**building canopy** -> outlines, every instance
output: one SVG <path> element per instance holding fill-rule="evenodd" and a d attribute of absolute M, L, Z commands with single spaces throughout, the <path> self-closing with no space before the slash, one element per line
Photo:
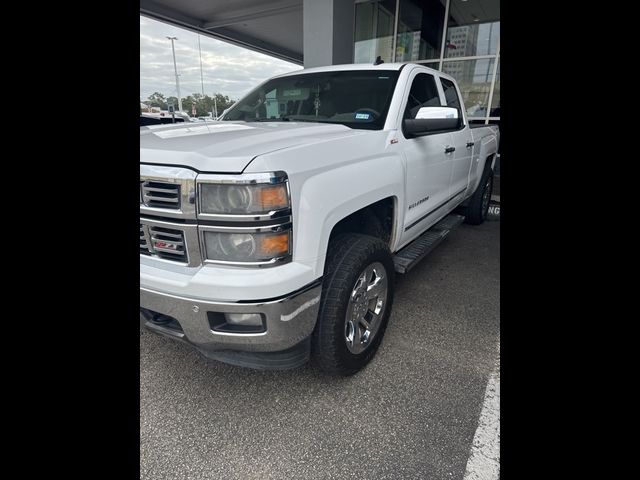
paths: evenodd
<path fill-rule="evenodd" d="M 181 27 L 256 51 L 299 64 L 303 64 L 303 0 L 236 0 L 232 1 L 226 0 L 140 0 L 140 13 L 145 16 Z"/>

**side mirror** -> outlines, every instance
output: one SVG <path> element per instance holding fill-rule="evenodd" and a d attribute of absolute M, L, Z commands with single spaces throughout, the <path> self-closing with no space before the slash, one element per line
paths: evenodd
<path fill-rule="evenodd" d="M 426 135 L 436 132 L 441 131 L 458 129 L 461 124 L 461 119 L 456 108 L 446 107 L 421 107 L 418 112 L 415 119 L 407 119 L 403 120 L 403 130 L 406 135 L 410 137 Z"/>

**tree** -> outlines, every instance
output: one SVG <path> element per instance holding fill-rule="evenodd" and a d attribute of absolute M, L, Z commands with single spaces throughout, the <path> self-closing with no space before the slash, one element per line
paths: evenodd
<path fill-rule="evenodd" d="M 186 113 L 190 115 L 192 114 L 191 108 L 193 103 L 193 99 L 191 96 L 187 96 L 182 98 L 182 110 Z M 176 102 L 176 109 L 177 107 L 177 100 Z"/>
<path fill-rule="evenodd" d="M 221 115 L 223 111 L 232 106 L 235 102 L 235 100 L 231 100 L 228 95 L 223 95 L 219 93 L 216 93 L 215 96 L 217 105 L 218 115 Z"/>
<path fill-rule="evenodd" d="M 184 112 L 192 116 L 192 108 L 195 103 L 196 109 L 196 116 L 207 116 L 214 111 L 214 104 L 217 108 L 217 114 L 221 115 L 223 111 L 234 104 L 235 100 L 230 99 L 228 95 L 224 95 L 220 93 L 216 93 L 211 96 L 205 94 L 204 96 L 200 93 L 192 93 L 191 95 L 182 98 L 182 107 Z M 173 104 L 177 111 L 178 105 L 178 98 L 173 96 L 167 97 L 158 91 L 149 96 L 146 102 L 149 106 L 161 108 L 163 110 L 167 110 L 169 104 Z"/>
<path fill-rule="evenodd" d="M 198 93 L 194 93 L 182 99 L 183 109 L 186 112 L 190 115 L 192 115 L 192 108 L 195 103 L 196 110 L 196 116 L 207 116 L 214 111 L 214 105 L 217 106 L 217 112 L 219 116 L 224 110 L 229 107 L 236 101 L 230 99 L 227 95 L 223 95 L 219 93 L 213 95 L 213 96 L 205 95 Z M 214 97 L 215 96 L 215 103 L 214 101 Z"/>
<path fill-rule="evenodd" d="M 146 102 L 149 106 L 154 107 L 158 107 L 163 110 L 167 110 L 167 102 L 163 93 L 155 92 L 149 96 Z"/>
<path fill-rule="evenodd" d="M 172 97 L 168 97 L 166 101 L 168 107 L 168 105 L 173 105 L 176 111 L 178 110 L 178 101 L 177 97 L 171 96 Z M 167 109 L 169 109 L 168 108 L 164 108 Z"/>

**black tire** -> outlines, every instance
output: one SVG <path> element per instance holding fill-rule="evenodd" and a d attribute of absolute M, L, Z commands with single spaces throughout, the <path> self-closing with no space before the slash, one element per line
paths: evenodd
<path fill-rule="evenodd" d="M 387 245 L 380 239 L 366 235 L 346 233 L 338 235 L 330 242 L 325 269 L 319 315 L 312 337 L 312 359 L 321 369 L 330 374 L 351 375 L 363 368 L 374 356 L 381 342 L 385 332 L 393 302 L 395 272 L 392 257 Z M 377 330 L 370 343 L 360 354 L 354 354 L 348 349 L 345 335 L 346 317 L 350 296 L 358 279 L 368 266 L 377 262 L 384 266 L 387 280 L 387 291 L 384 311 L 379 314 Z"/>
<path fill-rule="evenodd" d="M 465 223 L 472 225 L 478 225 L 483 223 L 487 218 L 493 186 L 493 172 L 489 165 L 487 165 L 476 190 L 472 196 L 465 210 Z"/>
<path fill-rule="evenodd" d="M 388 234 L 385 230 L 381 221 L 376 215 L 369 210 L 368 209 L 362 219 L 363 224 L 358 227 L 362 228 L 361 232 L 365 235 L 371 236 L 379 239 L 388 239 Z"/>

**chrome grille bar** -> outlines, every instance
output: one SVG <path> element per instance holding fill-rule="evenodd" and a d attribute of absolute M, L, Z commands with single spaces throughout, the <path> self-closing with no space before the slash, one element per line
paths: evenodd
<path fill-rule="evenodd" d="M 151 246 L 154 252 L 154 254 L 160 257 L 187 263 L 187 253 L 185 250 L 184 235 L 182 231 L 153 226 L 149 228 L 151 239 Z"/>
<path fill-rule="evenodd" d="M 141 254 L 147 255 L 159 260 L 182 264 L 191 267 L 198 266 L 202 264 L 200 252 L 197 225 L 193 224 L 181 224 L 169 221 L 142 217 L 140 219 L 141 229 L 144 233 L 146 240 L 147 252 L 143 251 L 141 246 Z M 141 245 L 143 237 L 141 233 Z"/>
<path fill-rule="evenodd" d="M 196 172 L 187 168 L 140 164 L 140 214 L 169 218 L 196 219 L 195 204 L 195 180 L 197 176 Z"/>
<path fill-rule="evenodd" d="M 150 181 L 144 181 L 141 186 L 143 202 L 147 207 L 180 209 L 180 185 Z"/>
<path fill-rule="evenodd" d="M 141 254 L 150 255 L 149 247 L 147 237 L 142 224 L 140 224 L 140 252 Z"/>

